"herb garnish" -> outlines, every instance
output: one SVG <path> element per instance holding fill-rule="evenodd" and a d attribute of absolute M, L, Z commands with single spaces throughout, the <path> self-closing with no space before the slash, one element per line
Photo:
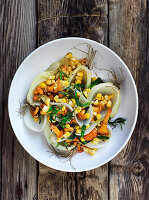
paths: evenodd
<path fill-rule="evenodd" d="M 55 109 L 57 108 L 53 105 L 48 109 L 47 113 L 51 114 L 50 115 L 50 120 L 52 123 L 54 116 L 55 118 L 55 115 L 61 110 L 61 106 L 59 109 Z"/>
<path fill-rule="evenodd" d="M 112 128 L 116 128 L 119 124 L 120 126 L 122 131 L 123 128 L 123 124 L 124 126 L 125 124 L 126 119 L 122 118 L 117 118 L 116 120 L 112 121 L 111 122 L 111 118 L 108 122 L 108 123 Z"/>
<path fill-rule="evenodd" d="M 93 86 L 97 85 L 101 83 L 105 83 L 104 82 L 99 76 L 96 80 L 91 83 L 90 88 L 95 87 Z"/>
<path fill-rule="evenodd" d="M 106 140 L 110 138 L 106 136 L 102 136 L 100 135 L 101 136 L 98 135 L 97 136 L 99 139 Z"/>
<path fill-rule="evenodd" d="M 42 121 L 41 117 L 41 114 L 39 112 L 39 124 L 41 124 L 41 119 Z"/>
<path fill-rule="evenodd" d="M 73 134 L 68 138 L 66 139 L 68 140 L 72 140 L 76 138 L 75 132 L 74 134 Z"/>
<path fill-rule="evenodd" d="M 65 128 L 66 123 L 71 121 L 71 119 L 73 116 L 73 110 L 72 112 L 66 113 L 66 115 L 64 117 L 60 118 L 59 125 L 63 128 Z"/>
<path fill-rule="evenodd" d="M 83 139 L 85 131 L 86 130 L 86 126 L 84 124 L 81 128 L 81 136 Z"/>
<path fill-rule="evenodd" d="M 66 148 L 70 146 L 64 141 L 60 142 L 57 142 L 59 143 L 55 146 L 58 147 L 60 145 L 62 145 L 66 147 Z"/>

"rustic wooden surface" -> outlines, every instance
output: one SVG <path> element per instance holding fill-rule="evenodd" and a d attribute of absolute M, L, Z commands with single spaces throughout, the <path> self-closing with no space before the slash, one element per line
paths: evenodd
<path fill-rule="evenodd" d="M 0 199 L 5 200 L 59 200 L 63 199 L 94 200 L 145 200 L 149 199 L 149 110 L 149 86 L 148 82 L 149 74 L 148 66 L 149 62 L 149 45 L 148 41 L 149 7 L 148 0 L 63 0 L 0 0 L 0 7 L 0 83 L 1 87 L 0 94 L 0 132 L 1 136 L 0 143 L 1 154 L 0 161 Z M 139 110 L 138 121 L 134 132 L 127 146 L 122 150 L 120 154 L 109 163 L 97 169 L 81 173 L 68 173 L 56 171 L 36 162 L 21 146 L 14 135 L 9 121 L 7 105 L 8 92 L 12 78 L 19 65 L 28 54 L 38 46 L 54 39 L 69 36 L 76 36 L 88 38 L 98 41 L 108 46 L 118 54 L 122 58 L 129 68 L 132 73 L 138 87 L 139 103 Z"/>

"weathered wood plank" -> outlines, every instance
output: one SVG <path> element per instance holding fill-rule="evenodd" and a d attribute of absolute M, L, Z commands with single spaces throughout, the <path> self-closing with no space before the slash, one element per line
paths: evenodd
<path fill-rule="evenodd" d="M 52 1 L 44 1 L 38 0 L 38 39 L 39 45 L 43 44 L 49 41 L 57 38 L 66 37 L 76 36 L 88 38 L 98 41 L 102 43 L 107 44 L 108 35 L 108 31 L 107 8 L 107 0 L 99 1 L 91 1 L 87 0 L 79 1 L 80 0 L 75 1 L 70 0 L 66 1 L 67 0 L 61 2 L 60 0 Z"/>
<path fill-rule="evenodd" d="M 2 142 L 1 151 L 1 157 L 2 161 L 1 170 L 2 171 L 1 178 L 2 187 L 1 192 L 1 199 L 6 200 L 12 200 L 16 199 L 23 200 L 33 199 L 34 196 L 37 192 L 37 183 L 36 162 L 21 146 L 14 135 L 9 121 L 7 105 L 8 94 L 10 85 L 15 72 L 18 67 L 23 60 L 31 51 L 35 49 L 36 45 L 36 21 L 35 4 L 35 0 L 22 0 L 18 1 L 14 0 L 2 0 L 0 3 L 0 23 L 1 27 L 0 34 L 1 34 L 0 41 L 0 81 L 1 85 L 0 96 L 0 101 L 1 105 L 0 110 L 0 122 L 1 144 Z"/>
<path fill-rule="evenodd" d="M 148 199 L 149 195 L 149 123 L 148 125 L 149 117 L 149 94 L 148 90 L 149 86 L 148 84 L 149 70 L 147 69 L 149 60 L 148 26 L 149 22 L 148 13 L 148 4 L 146 0 L 139 1 L 135 0 L 124 0 L 120 1 L 116 0 L 109 0 L 109 44 L 110 48 L 114 50 L 124 61 L 127 65 L 131 71 L 135 79 L 138 88 L 139 102 L 139 112 L 137 125 L 131 139 L 126 147 L 116 158 L 111 161 L 110 166 L 110 199 L 118 200 L 116 199 L 124 200 L 144 200 Z"/>
<path fill-rule="evenodd" d="M 84 0 L 80 1 L 70 0 L 64 1 L 56 0 L 46 1 L 38 0 L 38 44 L 40 45 L 54 39 L 71 36 L 76 36 L 94 39 L 95 40 L 107 44 L 108 35 L 107 32 L 108 28 L 107 13 L 107 1 L 96 1 Z M 39 169 L 38 199 L 42 200 L 45 199 L 51 200 L 58 199 L 77 199 L 81 200 L 92 199 L 100 199 L 108 200 L 108 165 L 105 165 L 97 169 L 88 172 L 78 173 L 70 173 L 60 172 L 46 167 L 40 164 Z"/>

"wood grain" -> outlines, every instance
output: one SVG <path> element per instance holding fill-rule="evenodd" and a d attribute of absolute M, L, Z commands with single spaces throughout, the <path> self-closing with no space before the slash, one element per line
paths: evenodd
<path fill-rule="evenodd" d="M 62 1 L 56 0 L 46 1 L 38 0 L 38 45 L 40 45 L 51 40 L 56 39 L 61 37 L 76 36 L 90 38 L 103 43 L 107 44 L 108 35 L 107 6 L 107 1 L 72 0 Z M 95 200 L 108 200 L 108 165 L 105 165 L 97 169 L 88 172 L 78 173 L 70 173 L 60 172 L 46 167 L 40 164 L 39 169 L 38 196 L 39 200 L 44 200 L 46 199 L 51 200 L 68 199 L 88 200 L 86 199 Z"/>
<path fill-rule="evenodd" d="M 1 87 L 0 94 L 0 101 L 1 105 L 0 110 L 0 119 L 1 149 L 2 154 L 1 158 L 2 162 L 1 165 L 1 169 L 2 173 L 0 179 L 1 179 L 0 183 L 2 183 L 1 188 L 1 200 L 26 200 L 33 199 L 37 193 L 37 183 L 36 162 L 21 146 L 14 135 L 9 120 L 7 104 L 8 95 L 10 84 L 15 72 L 23 60 L 36 46 L 36 25 L 35 0 L 19 0 L 21 1 L 13 0 L 4 0 L 0 2 L 0 23 L 1 27 L 0 32 L 0 80 Z"/>
<path fill-rule="evenodd" d="M 148 92 L 149 84 L 148 79 L 149 75 L 148 64 L 149 58 L 148 27 L 149 22 L 148 13 L 148 5 L 147 1 L 143 0 L 142 1 L 132 0 L 127 1 L 125 0 L 120 1 L 116 0 L 109 0 L 109 46 L 122 58 L 129 68 L 133 75 L 135 79 L 138 88 L 139 102 L 139 112 L 137 125 L 131 139 L 128 144 L 123 150 L 116 158 L 111 161 L 110 168 L 110 186 L 110 198 L 115 200 L 119 199 L 128 200 L 147 200 L 149 197 L 149 123 L 148 125 L 149 117 L 149 90 Z"/>

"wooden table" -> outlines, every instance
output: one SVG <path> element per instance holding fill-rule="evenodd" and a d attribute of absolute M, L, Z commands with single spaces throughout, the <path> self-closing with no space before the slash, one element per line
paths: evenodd
<path fill-rule="evenodd" d="M 85 200 L 145 200 L 149 199 L 149 79 L 149 72 L 148 68 L 149 62 L 149 4 L 148 0 L 36 0 L 0 0 L 0 87 L 0 132 L 1 136 L 0 143 L 1 154 L 0 161 L 0 194 L 2 200 L 68 200 L 72 199 Z M 69 36 L 76 36 L 89 38 L 102 43 L 109 47 L 114 51 L 122 58 L 129 68 L 135 80 L 138 89 L 139 101 L 139 112 L 137 124 L 134 132 L 127 146 L 112 161 L 97 169 L 81 173 L 67 173 L 54 170 L 44 166 L 32 158 L 20 145 L 13 132 L 9 121 L 7 103 L 8 94 L 11 81 L 17 69 L 26 56 L 39 46 L 54 39 Z"/>

